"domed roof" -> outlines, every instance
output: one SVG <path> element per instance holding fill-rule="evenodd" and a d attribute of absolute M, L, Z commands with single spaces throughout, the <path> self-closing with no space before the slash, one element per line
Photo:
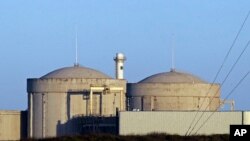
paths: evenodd
<path fill-rule="evenodd" d="M 191 74 L 180 72 L 174 71 L 176 70 L 172 70 L 169 72 L 165 72 L 156 74 L 148 77 L 140 81 L 139 83 L 207 83 L 204 81 L 198 77 Z"/>
<path fill-rule="evenodd" d="M 75 66 L 73 67 L 66 67 L 59 69 L 58 69 L 47 74 L 41 77 L 41 79 L 52 78 L 110 78 L 110 77 L 104 74 L 103 73 L 96 70 L 85 67 L 79 66 Z"/>

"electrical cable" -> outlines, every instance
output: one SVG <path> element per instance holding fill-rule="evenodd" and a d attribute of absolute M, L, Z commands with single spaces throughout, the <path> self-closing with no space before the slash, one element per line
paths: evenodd
<path fill-rule="evenodd" d="M 249 40 L 239 56 L 238 57 L 236 61 L 235 62 L 226 76 L 221 84 L 222 87 L 233 70 L 240 59 L 248 47 L 250 43 L 250 40 Z M 188 135 L 192 134 L 191 133 L 194 129 L 198 123 L 199 122 L 207 109 L 212 102 L 214 98 L 217 94 L 219 91 L 219 89 L 217 89 L 216 93 L 214 95 L 207 106 L 205 110 L 205 111 L 203 111 L 200 117 L 196 122 L 192 129 L 189 133 Z"/>
<path fill-rule="evenodd" d="M 225 63 L 228 58 L 230 53 L 238 38 L 248 18 L 250 14 L 250 9 L 249 11 L 245 18 L 236 35 L 236 36 L 233 41 L 226 55 L 223 60 L 222 64 L 217 72 L 215 77 L 213 81 L 212 80 L 212 84 L 206 94 L 207 96 L 210 91 L 213 85 L 217 79 Z M 201 106 L 200 107 L 196 113 L 195 116 L 192 121 L 186 133 L 185 132 L 185 136 L 187 135 L 193 124 L 196 118 L 197 117 L 201 107 L 203 107 L 205 100 L 208 97 L 205 97 L 202 102 Z"/>
<path fill-rule="evenodd" d="M 249 74 L 250 72 L 249 70 L 241 79 L 237 84 L 230 92 L 223 101 L 226 101 L 237 88 L 244 80 Z M 209 122 L 207 121 L 214 115 L 215 111 L 214 112 L 213 111 L 211 115 L 210 113 L 210 115 L 201 125 L 195 132 L 194 135 L 196 135 L 201 128 L 207 123 L 205 122 Z M 217 107 L 216 111 L 219 109 L 222 104 L 220 104 L 219 107 Z"/>

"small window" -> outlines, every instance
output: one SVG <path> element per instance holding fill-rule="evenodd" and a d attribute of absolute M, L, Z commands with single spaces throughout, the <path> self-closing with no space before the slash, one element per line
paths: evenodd
<path fill-rule="evenodd" d="M 120 69 L 123 70 L 123 66 L 120 66 Z"/>

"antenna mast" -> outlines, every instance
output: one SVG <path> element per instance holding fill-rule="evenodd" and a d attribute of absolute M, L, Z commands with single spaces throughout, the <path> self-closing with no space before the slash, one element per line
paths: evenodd
<path fill-rule="evenodd" d="M 175 59 L 174 61 L 175 57 L 175 49 L 174 38 L 174 34 L 172 34 L 172 38 L 171 51 L 171 71 L 175 71 Z"/>
<path fill-rule="evenodd" d="M 74 66 L 79 66 L 78 59 L 78 39 L 77 26 L 75 26 L 75 55 L 76 59 L 75 57 L 75 62 Z"/>

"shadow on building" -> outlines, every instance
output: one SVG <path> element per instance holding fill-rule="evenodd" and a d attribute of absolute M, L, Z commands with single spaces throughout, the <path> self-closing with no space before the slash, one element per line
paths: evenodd
<path fill-rule="evenodd" d="M 62 124 L 60 121 L 58 121 L 57 126 L 57 136 L 78 135 L 88 134 L 95 133 L 101 133 L 114 134 L 118 134 L 118 117 L 116 116 L 109 117 L 93 116 L 76 116 L 69 120 L 65 123 Z"/>
<path fill-rule="evenodd" d="M 28 119 L 27 121 L 28 117 L 28 111 L 21 111 L 20 122 L 21 120 L 20 125 L 20 133 L 21 139 L 27 138 L 28 136 Z"/>

